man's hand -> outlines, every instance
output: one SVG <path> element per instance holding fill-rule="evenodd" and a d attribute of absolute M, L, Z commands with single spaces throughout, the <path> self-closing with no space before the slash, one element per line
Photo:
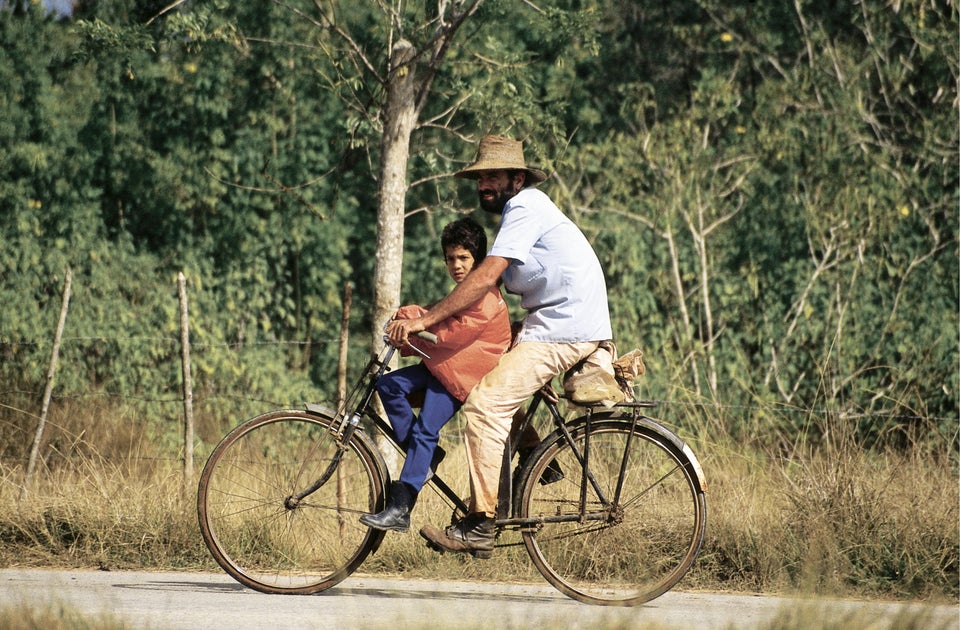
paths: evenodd
<path fill-rule="evenodd" d="M 394 319 L 388 323 L 386 331 L 392 345 L 396 347 L 401 347 L 407 343 L 409 336 L 413 335 L 426 329 L 422 322 L 422 318 L 416 318 L 414 319 Z"/>
<path fill-rule="evenodd" d="M 407 343 L 409 336 L 425 330 L 429 326 L 436 324 L 448 317 L 463 310 L 482 298 L 487 291 L 496 286 L 500 277 L 509 264 L 509 259 L 488 255 L 479 266 L 469 273 L 463 281 L 455 287 L 451 293 L 418 318 L 392 320 L 387 326 L 386 331 L 392 345 L 400 347 Z"/>

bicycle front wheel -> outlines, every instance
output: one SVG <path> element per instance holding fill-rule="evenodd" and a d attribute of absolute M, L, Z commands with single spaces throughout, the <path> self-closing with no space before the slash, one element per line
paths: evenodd
<path fill-rule="evenodd" d="M 696 468 L 678 444 L 666 437 L 666 428 L 633 422 L 629 417 L 596 413 L 590 431 L 586 481 L 580 459 L 587 450 L 587 430 L 583 421 L 570 427 L 574 448 L 557 432 L 544 441 L 523 475 L 518 508 L 519 516 L 533 520 L 522 532 L 525 547 L 538 570 L 557 589 L 575 599 L 592 604 L 629 606 L 641 604 L 661 595 L 678 582 L 692 565 L 703 541 L 706 519 L 706 504 Z M 559 466 L 563 479 L 544 485 L 542 479 L 547 468 Z"/>
<path fill-rule="evenodd" d="M 198 518 L 203 539 L 218 564 L 238 582 L 261 592 L 281 594 L 310 594 L 330 588 L 351 574 L 383 538 L 384 532 L 365 527 L 357 520 L 361 514 L 375 511 L 381 501 L 386 478 L 382 462 L 363 434 L 355 433 L 342 452 L 331 429 L 331 419 L 302 411 L 276 411 L 250 419 L 230 432 L 212 452 L 201 474 L 198 491 Z M 290 499 L 326 476 L 326 482 L 299 501 Z"/>

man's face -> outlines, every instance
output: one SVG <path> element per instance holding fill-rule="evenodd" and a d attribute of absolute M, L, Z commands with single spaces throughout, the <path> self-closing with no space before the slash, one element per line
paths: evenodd
<path fill-rule="evenodd" d="M 481 208 L 485 211 L 497 214 L 502 214 L 505 204 L 522 189 L 526 174 L 522 172 L 511 177 L 510 172 L 503 170 L 493 170 L 491 171 L 481 171 L 477 178 L 477 191 Z"/>

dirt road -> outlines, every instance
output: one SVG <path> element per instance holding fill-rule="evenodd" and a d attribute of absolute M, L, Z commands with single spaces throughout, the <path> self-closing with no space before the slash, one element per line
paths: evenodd
<path fill-rule="evenodd" d="M 870 620 L 872 628 L 889 628 L 896 615 L 906 610 L 922 609 L 919 605 L 834 601 L 803 602 L 790 599 L 741 595 L 671 592 L 644 606 L 626 609 L 591 606 L 572 601 L 550 587 L 373 578 L 355 575 L 329 591 L 313 596 L 269 596 L 243 587 L 224 574 L 0 569 L 0 606 L 40 607 L 63 604 L 85 614 L 96 615 L 106 612 L 133 628 L 167 629 L 242 630 L 249 628 L 292 629 L 379 628 L 389 630 L 436 628 L 478 629 L 545 628 L 584 629 L 611 628 L 756 629 L 783 610 L 808 605 L 822 620 Z M 960 627 L 960 612 L 956 606 L 922 606 L 928 621 L 924 627 L 953 630 Z"/>

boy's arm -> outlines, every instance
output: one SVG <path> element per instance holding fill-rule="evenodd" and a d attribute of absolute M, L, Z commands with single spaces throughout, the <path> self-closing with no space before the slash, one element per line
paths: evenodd
<path fill-rule="evenodd" d="M 425 329 L 467 308 L 483 297 L 490 288 L 496 286 L 498 280 L 509 264 L 509 259 L 496 256 L 487 256 L 480 265 L 476 268 L 449 294 L 435 305 L 422 317 L 412 319 L 392 320 L 388 326 L 387 333 L 394 345 L 402 345 L 406 343 L 409 336 Z"/>
<path fill-rule="evenodd" d="M 437 335 L 439 345 L 453 351 L 458 351 L 476 342 L 483 332 L 500 311 L 506 308 L 498 291 L 490 290 L 472 305 L 432 326 L 427 329 Z"/>

